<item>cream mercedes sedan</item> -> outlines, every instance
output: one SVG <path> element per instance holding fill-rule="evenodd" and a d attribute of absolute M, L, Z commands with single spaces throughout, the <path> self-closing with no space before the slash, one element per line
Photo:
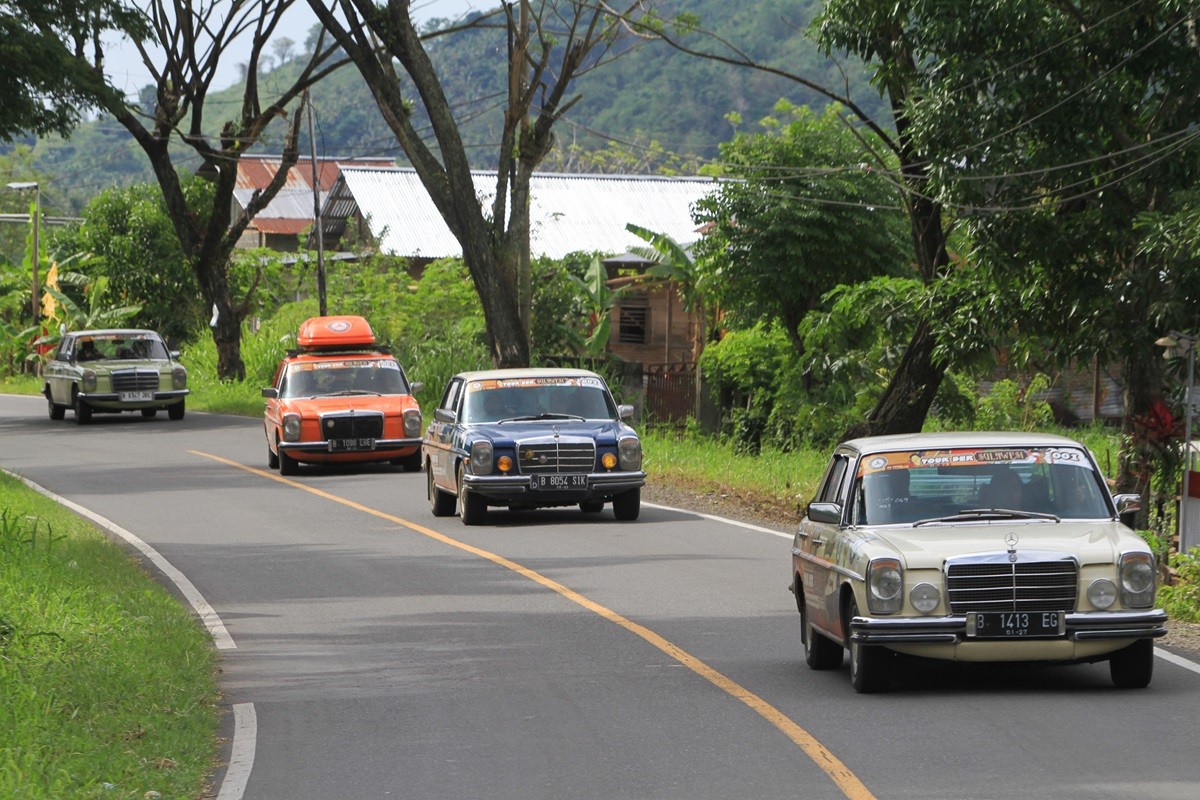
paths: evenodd
<path fill-rule="evenodd" d="M 793 542 L 791 587 L 800 614 L 806 662 L 814 670 L 838 668 L 849 648 L 851 681 L 859 693 L 887 690 L 897 654 L 955 661 L 1022 662 L 1109 662 L 1112 682 L 1123 688 L 1146 687 L 1153 676 L 1153 639 L 1166 634 L 1166 613 L 1154 607 L 1157 572 L 1154 556 L 1145 542 L 1120 519 L 1135 504 L 1137 495 L 1112 496 L 1090 451 L 1070 438 L 1040 434 L 975 432 L 902 435 L 854 439 L 837 446 Z"/>

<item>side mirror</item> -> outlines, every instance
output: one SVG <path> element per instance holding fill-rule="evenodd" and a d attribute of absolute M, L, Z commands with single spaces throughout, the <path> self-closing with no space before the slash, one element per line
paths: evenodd
<path fill-rule="evenodd" d="M 814 522 L 832 524 L 840 524 L 842 516 L 842 508 L 840 504 L 823 502 L 813 502 L 808 505 L 807 514 L 808 519 Z"/>
<path fill-rule="evenodd" d="M 618 417 L 622 420 L 628 420 L 633 418 L 635 413 L 635 406 L 627 404 L 622 404 L 617 407 Z"/>
<path fill-rule="evenodd" d="M 423 391 L 424 387 L 423 382 L 418 381 L 410 384 L 410 394 L 415 395 Z"/>
<path fill-rule="evenodd" d="M 170 350 L 169 353 L 169 357 L 173 360 L 179 361 L 181 355 L 181 351 L 177 350 Z"/>
<path fill-rule="evenodd" d="M 1137 515 L 1141 508 L 1141 498 L 1140 494 L 1134 493 L 1117 494 L 1113 499 L 1117 509 L 1118 517 L 1122 523 L 1131 528 L 1135 528 Z"/>
<path fill-rule="evenodd" d="M 278 399 L 278 389 L 274 387 L 266 387 L 261 390 L 261 393 L 264 398 L 273 399 Z"/>
<path fill-rule="evenodd" d="M 455 412 L 448 409 L 439 408 L 435 410 L 434 415 L 435 420 L 447 423 L 453 423 L 457 421 L 457 416 Z"/>

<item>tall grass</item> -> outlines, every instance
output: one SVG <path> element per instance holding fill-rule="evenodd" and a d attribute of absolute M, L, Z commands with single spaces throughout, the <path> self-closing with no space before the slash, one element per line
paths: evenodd
<path fill-rule="evenodd" d="M 133 800 L 155 792 L 170 798 L 199 797 L 213 764 L 218 716 L 214 652 L 209 637 L 180 605 L 121 550 L 83 520 L 0 473 L 0 687 L 0 797 L 27 800 L 94 798 Z"/>

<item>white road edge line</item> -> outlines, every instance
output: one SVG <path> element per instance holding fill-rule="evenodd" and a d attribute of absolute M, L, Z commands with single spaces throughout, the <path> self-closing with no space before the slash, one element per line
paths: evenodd
<path fill-rule="evenodd" d="M 212 637 L 218 650 L 236 649 L 236 644 L 216 612 L 186 576 L 151 546 L 134 534 L 104 517 L 49 490 L 18 474 L 3 470 L 7 474 L 23 482 L 26 486 L 88 519 L 129 543 L 141 552 L 165 575 L 172 581 L 191 606 Z"/>
<path fill-rule="evenodd" d="M 794 538 L 791 534 L 756 525 L 714 515 L 647 502 L 643 502 L 642 506 L 681 513 L 773 535 L 790 540 Z M 1188 659 L 1159 647 L 1155 647 L 1154 652 L 1156 656 L 1170 663 L 1200 675 L 1200 665 Z"/>
<path fill-rule="evenodd" d="M 233 704 L 234 720 L 234 730 L 229 763 L 222 781 L 216 800 L 241 800 L 254 763 L 256 748 L 257 727 L 255 707 L 250 703 Z"/>
<path fill-rule="evenodd" d="M 187 600 L 210 633 L 218 650 L 236 649 L 236 644 L 215 611 L 190 581 L 176 568 L 151 546 L 137 536 L 102 516 L 48 490 L 23 476 L 0 467 L 0 471 L 18 480 L 35 491 L 81 515 L 123 539 L 135 547 L 154 563 L 158 569 L 172 581 Z M 241 800 L 253 765 L 256 746 L 256 713 L 252 703 L 234 704 L 234 731 L 231 743 L 231 757 L 216 800 Z"/>

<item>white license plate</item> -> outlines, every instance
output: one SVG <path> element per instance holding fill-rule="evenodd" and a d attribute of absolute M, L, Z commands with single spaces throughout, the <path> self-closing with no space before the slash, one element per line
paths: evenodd
<path fill-rule="evenodd" d="M 533 474 L 531 478 L 531 489 L 536 490 L 587 490 L 587 476 L 582 474 Z"/>
<path fill-rule="evenodd" d="M 329 440 L 328 446 L 330 452 L 350 452 L 375 450 L 377 441 L 373 438 L 348 438 L 346 439 L 337 439 Z"/>
<path fill-rule="evenodd" d="M 146 402 L 154 400 L 154 391 L 135 391 L 133 392 L 119 392 L 119 400 L 122 402 Z"/>

